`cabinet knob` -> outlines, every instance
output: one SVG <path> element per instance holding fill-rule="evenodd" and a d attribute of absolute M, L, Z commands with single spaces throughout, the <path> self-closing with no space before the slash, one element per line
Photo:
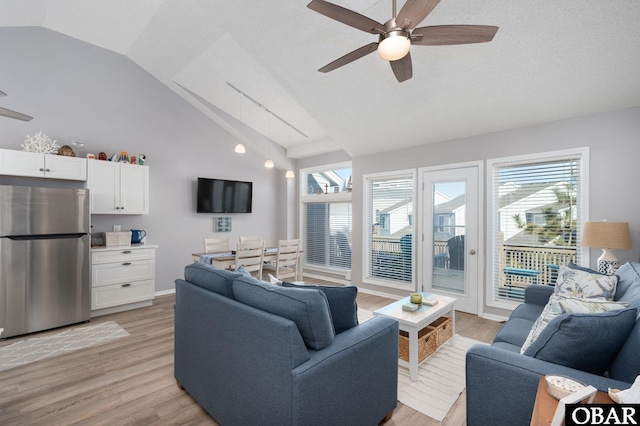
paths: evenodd
<path fill-rule="evenodd" d="M 38 170 L 42 172 L 45 170 L 42 168 L 41 168 Z"/>
<path fill-rule="evenodd" d="M 126 266 L 132 265 L 131 264 L 131 262 L 125 262 L 121 265 Z"/>
<path fill-rule="evenodd" d="M 47 172 L 51 172 L 51 170 L 49 169 L 44 170 Z"/>
<path fill-rule="evenodd" d="M 132 285 L 129 283 L 125 283 L 127 284 L 122 284 L 122 287 L 129 287 Z"/>

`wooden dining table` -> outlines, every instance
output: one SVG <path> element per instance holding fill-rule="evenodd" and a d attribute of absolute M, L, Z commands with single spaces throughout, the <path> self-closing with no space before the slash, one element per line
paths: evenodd
<path fill-rule="evenodd" d="M 218 269 L 235 269 L 235 251 L 223 251 L 221 252 L 197 253 L 192 253 L 194 263 L 195 262 L 206 261 Z M 275 263 L 278 251 L 278 247 L 270 247 L 265 248 L 264 257 L 265 262 L 271 261 Z M 299 261 L 296 280 L 302 280 L 302 264 L 300 259 Z M 300 252 L 302 255 L 302 250 Z"/>

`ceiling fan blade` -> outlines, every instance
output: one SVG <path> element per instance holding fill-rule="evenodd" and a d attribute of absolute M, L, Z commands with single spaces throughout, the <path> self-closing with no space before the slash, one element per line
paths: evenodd
<path fill-rule="evenodd" d="M 399 82 L 403 82 L 411 78 L 412 78 L 412 62 L 411 57 L 409 52 L 407 55 L 400 59 L 396 61 L 390 61 L 391 67 L 398 81 Z"/>
<path fill-rule="evenodd" d="M 25 121 L 30 121 L 34 118 L 33 117 L 17 112 L 4 108 L 0 107 L 0 116 L 3 116 L 20 120 Z"/>
<path fill-rule="evenodd" d="M 314 0 L 306 6 L 309 8 L 328 17 L 355 28 L 372 34 L 380 34 L 386 32 L 386 27 L 376 21 L 350 10 L 323 0 Z"/>
<path fill-rule="evenodd" d="M 397 15 L 396 20 L 397 25 L 405 29 L 413 29 L 428 16 L 435 7 L 439 4 L 440 0 L 408 0 L 406 2 Z"/>
<path fill-rule="evenodd" d="M 6 93 L 5 93 L 1 91 L 0 92 L 0 96 L 7 96 Z"/>
<path fill-rule="evenodd" d="M 326 65 L 318 70 L 320 72 L 326 73 L 336 69 L 356 60 L 365 56 L 371 53 L 377 49 L 378 43 L 374 42 L 357 49 L 341 57 Z"/>
<path fill-rule="evenodd" d="M 491 42 L 499 28 L 495 26 L 471 25 L 442 25 L 440 26 L 432 26 L 417 28 L 412 31 L 412 38 L 411 43 L 415 45 L 452 45 Z"/>

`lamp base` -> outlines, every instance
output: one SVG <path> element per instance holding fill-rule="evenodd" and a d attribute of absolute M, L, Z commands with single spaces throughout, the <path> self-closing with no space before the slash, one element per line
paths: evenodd
<path fill-rule="evenodd" d="M 607 275 L 612 275 L 616 272 L 619 267 L 619 260 L 615 256 L 610 249 L 603 249 L 603 254 L 597 259 L 598 272 Z"/>

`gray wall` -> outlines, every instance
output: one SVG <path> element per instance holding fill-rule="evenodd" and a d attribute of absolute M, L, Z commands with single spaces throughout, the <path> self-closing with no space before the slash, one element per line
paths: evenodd
<path fill-rule="evenodd" d="M 110 155 L 116 152 L 128 151 L 130 155 L 146 154 L 150 168 L 150 215 L 93 215 L 94 232 L 110 231 L 113 224 L 120 224 L 123 230 L 132 228 L 147 230 L 147 243 L 158 244 L 156 274 L 156 291 L 173 290 L 174 279 L 182 276 L 184 266 L 191 261 L 191 253 L 203 251 L 203 238 L 216 236 L 213 231 L 213 214 L 195 214 L 195 186 L 197 177 L 205 177 L 254 181 L 253 213 L 224 215 L 233 218 L 232 232 L 219 235 L 228 236 L 233 246 L 240 235 L 261 235 L 271 245 L 287 233 L 286 221 L 279 212 L 287 201 L 284 171 L 263 168 L 264 159 L 249 152 L 241 156 L 233 151 L 237 140 L 126 57 L 43 28 L 0 28 L 0 87 L 8 96 L 0 99 L 1 105 L 36 117 L 29 123 L 0 117 L 0 148 L 19 149 L 26 136 L 42 131 L 63 146 L 75 139 L 85 141 L 86 147 L 82 154 L 104 151 Z M 72 186 L 77 184 L 68 182 L 0 177 L 0 184 L 11 184 Z"/>
<path fill-rule="evenodd" d="M 581 147 L 590 147 L 589 184 L 590 196 L 589 221 L 603 220 L 629 222 L 632 236 L 633 250 L 615 250 L 621 262 L 639 259 L 640 241 L 640 201 L 638 185 L 640 178 L 640 107 L 511 130 L 497 133 L 413 148 L 395 152 L 356 158 L 353 159 L 354 182 L 353 199 L 353 245 L 352 282 L 359 284 L 362 280 L 363 225 L 355 221 L 364 216 L 362 183 L 364 174 L 481 160 Z M 591 252 L 591 265 L 594 265 L 601 251 L 594 248 Z M 393 289 L 362 285 L 372 290 L 393 293 Z M 487 312 L 502 315 L 506 312 L 487 310 Z M 490 229 L 485 223 L 484 228 L 485 238 Z M 479 294 L 484 295 L 482 285 Z"/>

